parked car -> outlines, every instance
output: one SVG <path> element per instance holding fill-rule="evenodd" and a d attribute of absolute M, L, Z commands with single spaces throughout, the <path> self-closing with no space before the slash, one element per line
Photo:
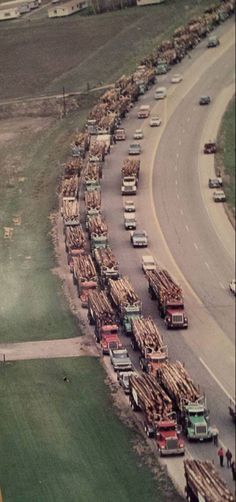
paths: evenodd
<path fill-rule="evenodd" d="M 213 178 L 215 179 L 209 178 L 208 183 L 208 187 L 211 188 L 221 188 L 223 184 L 222 179 L 222 178 L 218 177 L 220 178 Z"/>
<path fill-rule="evenodd" d="M 133 138 L 137 140 L 143 139 L 144 135 L 142 129 L 136 129 L 135 134 L 134 132 Z"/>
<path fill-rule="evenodd" d="M 156 270 L 157 266 L 155 261 L 152 255 L 145 255 L 143 256 L 142 257 L 142 269 L 144 272 L 145 273 L 148 271 L 152 271 Z"/>
<path fill-rule="evenodd" d="M 183 79 L 182 75 L 178 74 L 174 74 L 171 79 L 171 83 L 176 84 L 176 83 L 180 83 Z"/>
<path fill-rule="evenodd" d="M 208 141 L 208 142 L 204 144 L 204 154 L 212 154 L 216 153 L 216 142 L 214 141 Z"/>
<path fill-rule="evenodd" d="M 109 351 L 111 363 L 115 372 L 119 370 L 124 371 L 131 371 L 132 369 L 132 364 L 130 359 L 128 353 L 127 349 L 123 348 L 124 349 L 110 349 L 110 351 Z"/>
<path fill-rule="evenodd" d="M 140 155 L 141 151 L 141 147 L 140 143 L 134 143 L 130 144 L 128 152 L 129 155 Z"/>
<path fill-rule="evenodd" d="M 117 370 L 117 379 L 120 385 L 126 394 L 130 394 L 130 386 L 129 379 L 130 377 L 133 373 L 133 371 L 127 371 L 125 372 Z"/>
<path fill-rule="evenodd" d="M 213 198 L 214 202 L 224 202 L 226 201 L 226 197 L 225 194 L 223 190 L 217 190 L 213 192 Z"/>
<path fill-rule="evenodd" d="M 230 282 L 229 287 L 230 291 L 235 295 L 236 295 L 236 279 L 234 279 Z"/>
<path fill-rule="evenodd" d="M 155 92 L 154 97 L 156 100 L 163 99 L 167 96 L 167 92 L 165 87 L 158 87 Z"/>
<path fill-rule="evenodd" d="M 133 201 L 131 200 L 125 200 L 124 203 L 124 211 L 127 212 L 135 212 L 135 205 Z"/>
<path fill-rule="evenodd" d="M 161 119 L 157 116 L 153 116 L 152 118 L 151 116 L 150 122 L 151 123 L 149 123 L 151 127 L 159 127 L 161 124 Z"/>
<path fill-rule="evenodd" d="M 208 39 L 207 48 L 212 48 L 216 47 L 220 45 L 220 41 L 219 41 L 218 37 L 214 36 L 210 36 Z"/>
<path fill-rule="evenodd" d="M 134 247 L 147 247 L 148 245 L 148 237 L 146 231 L 136 230 L 132 231 L 131 230 L 131 234 L 130 239 L 133 246 Z"/>
<path fill-rule="evenodd" d="M 199 105 L 206 105 L 210 104 L 211 100 L 210 96 L 201 96 L 199 101 Z"/>

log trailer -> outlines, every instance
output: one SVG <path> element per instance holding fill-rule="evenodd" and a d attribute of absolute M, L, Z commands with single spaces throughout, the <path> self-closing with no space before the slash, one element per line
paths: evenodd
<path fill-rule="evenodd" d="M 88 151 L 90 142 L 90 134 L 81 132 L 76 135 L 74 140 L 71 145 L 72 155 L 74 157 L 79 157 L 83 159 L 84 159 L 87 151 Z"/>
<path fill-rule="evenodd" d="M 132 159 L 128 158 L 124 160 L 121 172 L 122 181 L 121 192 L 122 195 L 136 195 L 139 176 L 140 166 L 140 160 Z"/>
<path fill-rule="evenodd" d="M 74 226 L 79 225 L 80 221 L 79 208 L 79 204 L 77 200 L 69 201 L 71 200 L 63 200 L 62 203 L 61 214 L 62 214 L 64 226 Z"/>
<path fill-rule="evenodd" d="M 65 227 L 65 243 L 66 251 L 68 255 L 67 257 L 69 266 L 70 266 L 70 271 L 73 272 L 73 257 L 76 256 L 81 253 L 84 253 L 85 249 L 85 236 L 82 228 L 80 224 L 76 226 L 69 226 Z"/>
<path fill-rule="evenodd" d="M 156 439 L 158 450 L 161 456 L 168 455 L 183 455 L 185 451 L 184 442 L 180 435 L 181 429 L 177 424 L 176 415 L 172 410 L 172 403 L 170 398 L 160 386 L 154 377 L 149 375 L 138 375 L 132 374 L 129 379 L 130 387 L 130 402 L 131 408 L 135 411 L 142 411 L 144 416 L 144 429 L 148 437 L 153 437 Z"/>
<path fill-rule="evenodd" d="M 221 478 L 218 473 L 213 462 L 209 461 L 191 460 L 184 460 L 184 468 L 186 483 L 185 491 L 187 500 L 190 502 L 232 502 L 235 500 L 233 494 L 228 489 L 225 482 Z"/>
<path fill-rule="evenodd" d="M 61 191 L 63 200 L 67 200 L 72 201 L 78 199 L 79 181 L 79 176 L 75 175 L 68 178 L 64 178 L 62 182 L 62 189 Z"/>
<path fill-rule="evenodd" d="M 131 344 L 134 350 L 138 350 L 141 352 L 140 361 L 140 366 L 142 370 L 152 375 L 156 376 L 157 372 L 157 369 L 162 362 L 168 360 L 168 348 L 164 344 L 162 337 L 159 332 L 151 317 L 143 318 L 145 317 L 140 317 L 132 320 Z"/>
<path fill-rule="evenodd" d="M 86 227 L 88 230 L 88 224 L 91 217 L 99 215 L 101 211 L 101 191 L 99 190 L 94 190 L 92 191 L 86 191 L 85 194 L 85 198 L 86 218 Z"/>
<path fill-rule="evenodd" d="M 207 409 L 205 397 L 200 394 L 200 390 L 195 385 L 193 381 L 184 367 L 178 360 L 174 362 L 165 362 L 157 369 L 157 378 L 159 383 L 172 400 L 174 408 L 177 414 L 179 423 L 182 425 L 184 433 L 189 440 L 196 440 L 201 441 L 208 440 L 212 440 L 214 436 L 218 435 L 218 430 L 210 426 L 209 417 L 209 412 Z"/>
<path fill-rule="evenodd" d="M 107 225 L 101 216 L 102 215 L 98 215 L 90 218 L 88 224 L 88 229 L 89 235 L 91 242 L 91 249 L 93 255 L 96 248 L 97 249 L 106 248 L 108 244 L 108 229 Z"/>
<path fill-rule="evenodd" d="M 106 143 L 105 141 L 97 140 L 97 138 L 93 138 L 95 139 L 90 143 L 89 154 L 89 162 L 103 162 L 105 158 L 106 148 Z"/>
<path fill-rule="evenodd" d="M 98 249 L 94 249 L 94 257 L 97 268 L 101 286 L 103 289 L 107 285 L 109 277 L 114 280 L 119 278 L 119 265 L 117 260 L 110 247 Z"/>
<path fill-rule="evenodd" d="M 81 173 L 84 167 L 84 162 L 82 159 L 78 158 L 71 158 L 73 159 L 68 159 L 66 163 L 64 165 L 64 178 L 69 178 L 73 176 L 80 176 Z"/>
<path fill-rule="evenodd" d="M 73 258 L 73 282 L 77 285 L 78 295 L 81 301 L 82 307 L 87 308 L 88 306 L 88 297 L 89 291 L 96 289 L 97 287 L 98 280 L 94 264 L 91 255 L 85 254 L 81 254 Z"/>
<path fill-rule="evenodd" d="M 100 189 L 100 176 L 101 170 L 100 165 L 101 164 L 88 162 L 85 169 L 84 174 L 84 181 L 85 191 L 101 190 Z"/>
<path fill-rule="evenodd" d="M 109 350 L 111 347 L 117 349 L 122 348 L 122 344 L 118 337 L 119 329 L 117 321 L 115 312 L 112 307 L 105 292 L 90 291 L 88 295 L 88 317 L 90 324 L 95 325 L 95 337 L 97 342 L 100 342 L 103 354 L 109 354 Z"/>
<path fill-rule="evenodd" d="M 141 312 L 142 306 L 141 301 L 138 297 L 129 281 L 126 277 L 124 277 L 116 280 L 108 279 L 108 292 L 109 296 L 119 315 L 122 326 L 124 332 L 128 337 L 132 331 L 132 321 L 133 319 L 141 316 Z"/>
<path fill-rule="evenodd" d="M 148 271 L 146 275 L 147 275 L 149 286 L 149 292 L 152 299 L 157 299 L 160 317 L 164 318 L 167 329 L 186 328 L 188 327 L 188 319 L 184 310 L 184 302 L 183 293 L 181 287 L 177 285 L 166 270 L 162 269 L 158 269 L 154 271 Z"/>

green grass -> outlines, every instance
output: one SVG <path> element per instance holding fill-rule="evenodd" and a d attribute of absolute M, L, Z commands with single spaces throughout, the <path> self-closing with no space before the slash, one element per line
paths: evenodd
<path fill-rule="evenodd" d="M 16 21 L 1 23 L 0 40 L 0 46 L 5 48 L 0 54 L 1 80 L 0 98 L 10 98 L 48 93 L 61 92 L 63 86 L 69 91 L 86 89 L 88 82 L 92 88 L 100 83 L 114 82 L 119 76 L 134 69 L 136 63 L 154 47 L 162 39 L 168 37 L 174 28 L 185 23 L 188 19 L 202 12 L 206 6 L 212 4 L 212 0 L 168 0 L 164 4 L 142 7 L 133 7 L 114 12 L 110 12 L 96 16 L 82 16 L 78 14 L 62 19 L 48 19 L 46 11 L 35 12 L 32 18 L 26 17 Z M 22 72 L 22 60 L 24 69 Z"/>
<path fill-rule="evenodd" d="M 223 166 L 223 172 L 224 188 L 226 195 L 228 205 L 231 211 L 234 218 L 235 218 L 235 95 L 227 109 L 222 121 L 217 142 L 219 145 L 219 152 L 216 158 L 216 166 Z"/>
<path fill-rule="evenodd" d="M 181 497 L 176 494 L 163 473 L 159 471 L 159 482 L 155 481 L 151 472 L 135 454 L 132 445 L 137 441 L 137 437 L 124 427 L 114 413 L 108 389 L 104 385 L 105 375 L 98 361 L 89 357 L 88 358 L 66 359 L 19 362 L 12 364 L 0 365 L 1 391 L 1 405 L 0 424 L 1 436 L 0 481 L 4 502 L 127 502 L 181 501 Z M 64 383 L 63 378 L 65 374 L 70 379 L 70 383 Z"/>

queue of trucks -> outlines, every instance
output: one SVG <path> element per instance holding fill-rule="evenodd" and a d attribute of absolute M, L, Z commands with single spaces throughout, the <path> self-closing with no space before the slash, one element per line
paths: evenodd
<path fill-rule="evenodd" d="M 169 70 L 174 49 L 163 43 L 158 59 L 142 65 L 129 77 L 121 77 L 110 90 L 105 92 L 93 108 L 87 120 L 85 132 L 76 134 L 71 146 L 71 157 L 65 165 L 61 193 L 65 243 L 69 264 L 82 306 L 88 309 L 88 320 L 94 327 L 96 341 L 100 344 L 102 353 L 110 356 L 111 363 L 125 391 L 129 396 L 130 404 L 134 411 L 141 411 L 146 434 L 150 437 L 154 437 L 160 455 L 183 455 L 185 451 L 183 435 L 189 440 L 205 441 L 218 435 L 218 430 L 210 425 L 209 416 L 205 396 L 193 381 L 181 362 L 169 360 L 168 349 L 152 318 L 143 316 L 142 303 L 128 278 L 121 275 L 118 262 L 109 244 L 107 225 L 102 214 L 101 201 L 101 185 L 105 157 L 109 154 L 112 140 L 121 141 L 126 139 L 126 134 L 121 122 L 136 101 L 155 81 L 155 75 Z M 168 329 L 188 328 L 188 320 L 184 308 L 183 290 L 177 285 L 168 272 L 155 264 L 154 268 L 145 270 L 150 296 L 157 301 L 158 310 Z M 122 179 L 121 194 L 136 195 L 140 169 L 140 160 L 126 158 L 123 164 L 121 174 Z M 134 372 L 127 350 L 122 346 L 121 333 L 129 337 L 134 350 L 139 352 L 141 375 Z M 124 227 L 129 228 L 129 221 L 136 225 L 135 208 L 132 200 L 124 204 Z M 189 466 L 185 462 L 185 470 L 187 487 L 194 497 L 196 487 Z M 80 219 L 79 197 L 84 190 L 85 206 L 85 228 L 88 232 L 89 241 L 85 236 L 83 225 L 84 219 Z M 138 118 L 147 118 L 150 113 L 150 106 L 144 105 L 139 109 Z M 176 33 L 175 42 L 182 40 L 183 34 Z M 225 2 L 225 6 L 230 6 L 230 2 Z"/>

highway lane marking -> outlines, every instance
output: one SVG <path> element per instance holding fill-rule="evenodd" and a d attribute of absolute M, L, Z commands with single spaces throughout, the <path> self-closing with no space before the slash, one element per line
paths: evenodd
<path fill-rule="evenodd" d="M 206 261 L 205 264 L 208 269 L 210 269 L 210 267 L 208 263 Z"/>
<path fill-rule="evenodd" d="M 232 400 L 233 401 L 231 396 L 228 391 L 227 391 L 223 385 L 218 379 L 212 371 L 201 357 L 199 357 L 199 359 L 202 364 L 212 377 L 218 385 L 228 398 Z"/>
<path fill-rule="evenodd" d="M 188 117 L 187 120 L 187 122 L 190 122 L 190 117 Z"/>
<path fill-rule="evenodd" d="M 179 201 L 180 197 L 179 194 L 177 192 L 177 198 Z"/>
<path fill-rule="evenodd" d="M 179 145 L 183 144 L 182 143 L 180 139 L 179 141 Z"/>
<path fill-rule="evenodd" d="M 185 225 L 186 230 L 189 232 L 189 229 L 188 225 Z"/>
<path fill-rule="evenodd" d="M 194 241 L 194 246 L 197 251 L 198 249 L 198 247 L 196 243 Z"/>
<path fill-rule="evenodd" d="M 175 184 L 178 185 L 178 180 L 175 180 Z"/>
<path fill-rule="evenodd" d="M 175 168 L 174 168 L 177 173 L 178 168 L 176 164 Z"/>
<path fill-rule="evenodd" d="M 176 156 L 178 159 L 179 157 L 179 153 L 177 151 Z"/>
<path fill-rule="evenodd" d="M 223 285 L 221 281 L 219 281 L 219 286 L 220 284 L 221 288 L 225 290 L 226 289 L 224 285 Z"/>
<path fill-rule="evenodd" d="M 180 211 L 180 214 L 183 216 L 184 213 L 182 208 Z"/>

